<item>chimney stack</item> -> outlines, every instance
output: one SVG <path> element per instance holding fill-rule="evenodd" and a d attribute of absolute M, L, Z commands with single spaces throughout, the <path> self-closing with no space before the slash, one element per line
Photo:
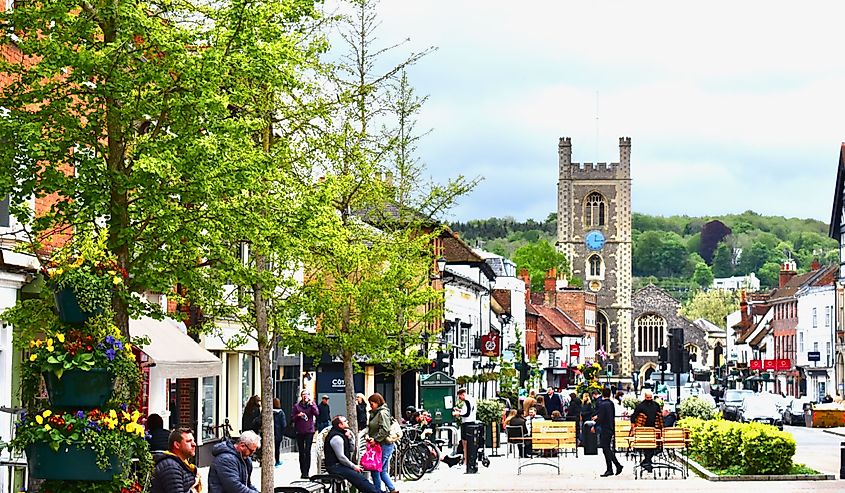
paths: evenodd
<path fill-rule="evenodd" d="M 817 257 L 812 260 L 811 267 L 811 271 L 816 271 L 820 269 L 822 267 Z"/>
<path fill-rule="evenodd" d="M 793 260 L 789 259 L 789 260 L 782 262 L 779 277 L 779 287 L 784 287 L 796 274 L 796 265 Z"/>
<path fill-rule="evenodd" d="M 531 281 L 529 271 L 525 268 L 520 268 L 518 273 L 518 277 L 524 282 L 525 286 L 525 299 L 526 307 L 530 303 L 531 287 Z"/>

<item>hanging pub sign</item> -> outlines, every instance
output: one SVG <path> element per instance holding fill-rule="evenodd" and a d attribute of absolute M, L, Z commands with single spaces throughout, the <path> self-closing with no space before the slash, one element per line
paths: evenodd
<path fill-rule="evenodd" d="M 481 352 L 482 356 L 491 357 L 500 357 L 500 337 L 492 332 L 481 336 Z"/>
<path fill-rule="evenodd" d="M 789 370 L 791 367 L 791 363 L 790 359 L 776 359 L 776 369 L 779 370 Z"/>
<path fill-rule="evenodd" d="M 752 359 L 749 364 L 749 369 L 754 370 L 762 370 L 763 368 L 763 361 L 759 359 Z"/>
<path fill-rule="evenodd" d="M 775 370 L 776 368 L 776 360 L 772 359 L 765 359 L 763 363 L 763 369 L 768 371 L 769 370 Z"/>
<path fill-rule="evenodd" d="M 570 357 L 579 357 L 580 355 L 580 345 L 578 344 L 571 344 L 569 347 L 569 353 Z"/>

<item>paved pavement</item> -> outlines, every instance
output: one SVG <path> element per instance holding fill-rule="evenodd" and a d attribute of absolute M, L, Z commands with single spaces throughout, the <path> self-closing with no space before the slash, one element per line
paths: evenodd
<path fill-rule="evenodd" d="M 561 492 L 569 491 L 612 492 L 638 491 L 649 492 L 659 491 L 696 492 L 711 491 L 748 493 L 749 488 L 759 488 L 758 483 L 752 485 L 747 482 L 727 482 L 713 483 L 692 474 L 688 479 L 682 479 L 678 476 L 668 479 L 634 479 L 633 468 L 634 462 L 619 455 L 624 468 L 621 475 L 604 478 L 599 476 L 604 470 L 603 456 L 600 451 L 598 456 L 562 456 L 560 475 L 552 468 L 538 465 L 523 469 L 522 474 L 517 474 L 517 460 L 512 457 L 492 457 L 489 469 L 481 466 L 478 474 L 465 474 L 463 468 L 458 466 L 450 468 L 443 464 L 419 481 L 396 481 L 396 488 L 403 493 L 443 493 L 472 491 L 506 493 L 527 492 L 539 490 Z M 838 442 L 840 437 L 825 433 L 821 430 L 806 430 L 798 428 L 792 431 L 796 433 L 796 438 L 808 447 L 799 447 L 796 462 L 804 461 L 809 465 L 822 459 L 834 457 L 838 461 L 838 448 L 834 454 L 825 438 Z M 807 491 L 845 491 L 845 480 L 828 480 L 824 481 L 770 481 L 765 484 L 765 493 L 773 493 Z M 277 485 L 285 485 L 299 479 L 298 459 L 296 453 L 282 454 L 284 464 L 274 470 Z M 260 467 L 255 467 L 252 484 L 260 485 Z M 835 470 L 822 471 L 838 475 L 838 462 Z M 202 468 L 201 471 L 206 481 L 207 468 Z"/>

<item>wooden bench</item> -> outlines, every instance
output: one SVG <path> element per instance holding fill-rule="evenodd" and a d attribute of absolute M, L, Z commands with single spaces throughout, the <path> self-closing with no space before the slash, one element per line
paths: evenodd
<path fill-rule="evenodd" d="M 632 450 L 633 437 L 630 434 L 631 425 L 630 421 L 624 420 L 615 420 L 615 427 L 614 434 L 616 443 L 615 447 L 617 452 L 624 452 L 627 458 L 633 457 Z"/>
<path fill-rule="evenodd" d="M 560 475 L 560 453 L 573 453 L 577 456 L 578 452 L 576 435 L 574 422 L 541 421 L 533 424 L 530 436 L 524 439 L 530 442 L 533 456 L 524 460 L 520 458 L 518 465 L 518 473 L 520 475 L 523 468 L 533 465 L 545 465 L 555 468 Z"/>
<path fill-rule="evenodd" d="M 275 486 L 273 492 L 276 493 L 328 493 L 328 487 L 320 482 L 317 482 L 305 480 L 295 481 L 286 486 Z"/>

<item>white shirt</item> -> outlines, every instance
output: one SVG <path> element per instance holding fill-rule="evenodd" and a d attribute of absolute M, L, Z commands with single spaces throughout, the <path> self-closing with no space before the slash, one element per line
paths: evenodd
<path fill-rule="evenodd" d="M 476 422 L 476 405 L 475 401 L 472 397 L 465 393 L 464 403 L 460 413 L 461 421 L 462 424 L 467 423 L 472 423 Z"/>

